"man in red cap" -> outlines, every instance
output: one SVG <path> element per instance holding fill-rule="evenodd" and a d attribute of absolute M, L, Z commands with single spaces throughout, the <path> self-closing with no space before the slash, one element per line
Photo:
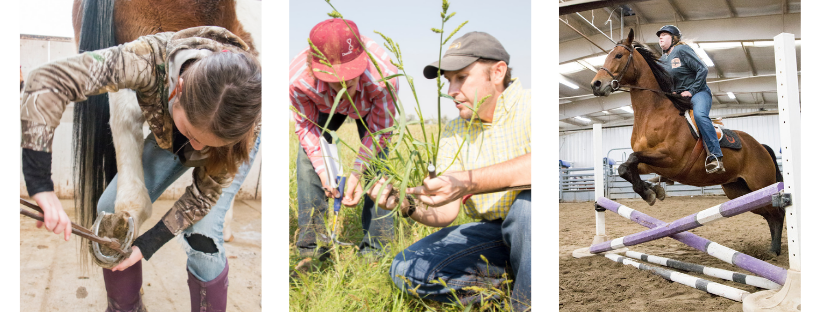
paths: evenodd
<path fill-rule="evenodd" d="M 290 81 L 289 92 L 290 102 L 300 114 L 294 113 L 295 131 L 302 147 L 298 152 L 297 166 L 298 218 L 299 236 L 296 243 L 301 257 L 320 257 L 326 253 L 327 249 L 318 245 L 317 240 L 326 243 L 331 242 L 325 226 L 324 216 L 328 213 L 328 197 L 336 198 L 342 195 L 330 187 L 320 147 L 320 135 L 328 142 L 333 144 L 331 135 L 321 129 L 328 120 L 335 97 L 341 91 L 343 79 L 353 104 L 344 96 L 329 121 L 328 130 L 336 131 L 347 117 L 354 119 L 363 145 L 351 171 L 342 203 L 349 207 L 355 207 L 362 197 L 362 184 L 358 182 L 366 167 L 369 150 L 384 155 L 383 146 L 390 137 L 390 132 L 375 136 L 376 142 L 369 134 L 394 125 L 395 105 L 385 83 L 390 83 L 398 92 L 398 78 L 393 78 L 381 83 L 377 65 L 385 77 L 398 73 L 397 68 L 390 63 L 388 54 L 381 46 L 369 38 L 360 35 L 356 23 L 350 20 L 330 19 L 315 25 L 309 36 L 310 40 L 324 55 L 333 68 L 322 65 L 309 46 L 292 60 L 289 71 Z M 378 209 L 370 198 L 366 196 L 361 216 L 364 237 L 359 246 L 361 254 L 383 254 L 382 249 L 393 237 L 393 218 L 383 218 L 388 212 Z M 367 55 L 366 48 L 376 60 L 375 65 Z"/>

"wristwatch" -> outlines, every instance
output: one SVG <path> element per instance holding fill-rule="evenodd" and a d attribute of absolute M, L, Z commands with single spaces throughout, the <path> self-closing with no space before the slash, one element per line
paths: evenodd
<path fill-rule="evenodd" d="M 408 194 L 406 194 L 406 199 L 408 200 L 409 204 L 409 205 L 408 209 L 402 211 L 402 217 L 405 218 L 412 216 L 415 211 L 417 206 L 416 204 L 415 197 L 412 196 Z"/>

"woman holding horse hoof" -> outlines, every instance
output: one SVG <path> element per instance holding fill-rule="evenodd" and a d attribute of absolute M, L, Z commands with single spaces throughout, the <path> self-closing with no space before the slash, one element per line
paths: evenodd
<path fill-rule="evenodd" d="M 709 154 L 706 159 L 705 167 L 708 174 L 725 172 L 722 160 L 723 155 L 709 115 L 712 102 L 712 96 L 710 88 L 706 85 L 706 79 L 708 72 L 708 68 L 700 59 L 691 47 L 681 41 L 681 32 L 675 25 L 665 25 L 656 34 L 659 39 L 659 44 L 664 51 L 660 58 L 661 62 L 674 81 L 674 92 L 684 97 L 690 97 L 694 113 L 694 118 Z"/>
<path fill-rule="evenodd" d="M 141 259 L 149 260 L 159 248 L 177 235 L 184 233 L 183 245 L 188 255 L 187 267 L 192 310 L 225 311 L 227 302 L 228 266 L 223 243 L 222 228 L 224 217 L 256 154 L 261 140 L 261 66 L 241 39 L 223 28 L 208 26 L 151 35 L 114 47 L 84 53 L 40 66 L 30 73 L 21 100 L 23 171 L 29 194 L 45 212 L 46 228 L 69 239 L 70 222 L 55 194 L 51 174 L 51 147 L 54 132 L 68 103 L 82 101 L 91 95 L 112 92 L 112 131 L 116 143 L 124 140 L 115 123 L 128 124 L 142 137 L 142 125 L 147 119 L 151 134 L 132 151 L 116 145 L 118 166 L 128 166 L 124 159 L 134 160 L 143 170 L 133 174 L 121 170 L 108 185 L 96 208 L 98 212 L 112 213 L 102 218 L 100 235 L 124 240 L 123 230 L 129 217 L 138 220 L 136 228 L 151 214 L 151 204 L 190 167 L 194 167 L 192 184 L 157 224 L 134 240 L 129 257 L 114 263 L 107 263 L 95 257 L 95 262 L 104 267 L 103 273 L 108 299 L 108 311 L 145 311 L 140 292 L 142 281 Z M 124 207 L 121 198 L 145 191 L 148 202 L 125 202 L 138 207 Z M 143 178 L 146 190 L 117 189 L 118 179 L 122 185 Z M 129 92 L 132 101 L 117 101 L 122 97 L 113 93 Z M 136 102 L 132 92 L 119 89 L 133 89 L 136 93 Z M 135 153 L 135 159 L 126 158 Z"/>
<path fill-rule="evenodd" d="M 398 79 L 394 77 L 382 82 L 377 66 L 386 77 L 398 73 L 397 68 L 388 62 L 387 51 L 370 39 L 360 35 L 355 22 L 338 18 L 322 21 L 313 27 L 309 35 L 310 41 L 327 59 L 328 66 L 315 56 L 311 47 L 307 47 L 291 61 L 289 94 L 295 122 L 295 132 L 302 147 L 298 149 L 297 164 L 298 230 L 299 234 L 296 244 L 300 258 L 325 258 L 331 241 L 326 229 L 325 220 L 328 210 L 328 199 L 343 196 L 342 204 L 348 207 L 356 207 L 362 198 L 362 184 L 359 180 L 367 166 L 369 150 L 382 155 L 386 153 L 384 149 L 391 132 L 373 136 L 369 135 L 393 126 L 396 108 L 387 86 L 388 82 L 398 91 Z M 344 195 L 330 187 L 320 143 L 322 137 L 329 143 L 333 143 L 330 131 L 337 131 L 347 118 L 354 118 L 362 145 L 347 181 Z M 365 195 L 360 221 L 365 235 L 359 245 L 360 254 L 383 255 L 385 247 L 393 238 L 393 219 L 384 217 L 388 212 L 377 209 L 372 200 Z M 343 79 L 352 102 L 344 95 L 334 111 L 332 110 L 335 97 L 342 91 Z M 367 55 L 365 48 L 374 56 L 376 64 Z M 321 130 L 327 123 L 327 131 Z"/>

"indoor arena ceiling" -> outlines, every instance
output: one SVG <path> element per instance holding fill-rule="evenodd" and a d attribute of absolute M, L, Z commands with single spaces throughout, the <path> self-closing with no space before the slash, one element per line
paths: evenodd
<path fill-rule="evenodd" d="M 593 122 L 612 126 L 632 124 L 632 114 L 626 106 L 630 105 L 629 93 L 617 92 L 605 98 L 594 97 L 589 85 L 607 54 L 600 49 L 610 50 L 631 29 L 635 29 L 635 40 L 646 44 L 660 54 L 656 31 L 664 25 L 671 24 L 678 26 L 683 35 L 682 39 L 700 53 L 702 59 L 711 61 L 707 81 L 713 94 L 713 109 L 728 108 L 746 109 L 753 108 L 763 111 L 777 109 L 773 37 L 783 32 L 794 33 L 796 40 L 797 66 L 800 70 L 800 0 L 614 0 L 559 0 L 559 10 L 564 14 L 559 17 L 559 79 L 565 83 L 559 83 L 559 123 L 561 131 L 590 127 Z"/>

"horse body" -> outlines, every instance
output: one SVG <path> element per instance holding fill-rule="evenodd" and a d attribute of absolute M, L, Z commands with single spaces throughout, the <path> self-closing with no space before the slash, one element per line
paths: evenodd
<path fill-rule="evenodd" d="M 652 184 L 641 180 L 640 174 L 656 173 L 666 179 L 694 186 L 721 185 L 727 197 L 733 199 L 783 180 L 776 163 L 774 153 L 770 148 L 757 142 L 753 137 L 742 131 L 736 131 L 743 147 L 739 150 L 723 149 L 723 161 L 726 169 L 724 173 L 707 174 L 705 170 L 705 159 L 707 155 L 705 147 L 696 150 L 696 144 L 703 144 L 693 138 L 684 118 L 680 116 L 680 108 L 662 92 L 669 92 L 669 77 L 648 62 L 657 62 L 653 56 L 651 60 L 646 59 L 652 52 L 636 47 L 631 50 L 634 33 L 630 31 L 628 38 L 611 51 L 603 67 L 592 81 L 592 87 L 595 95 L 606 96 L 613 92 L 613 83 L 631 86 L 631 100 L 634 112 L 634 125 L 631 140 L 632 154 L 618 169 L 619 175 L 631 183 L 634 189 L 648 204 L 653 205 L 656 199 L 665 199 L 665 192 L 659 184 Z M 772 239 L 770 251 L 779 255 L 783 223 L 785 212 L 782 208 L 769 206 L 752 211 L 767 219 Z M 697 151 L 698 155 L 691 155 Z"/>
<path fill-rule="evenodd" d="M 142 36 L 165 32 L 174 32 L 193 27 L 210 25 L 224 27 L 241 38 L 250 48 L 254 55 L 258 54 L 255 48 L 250 33 L 246 32 L 237 18 L 235 0 L 176 0 L 172 1 L 162 0 L 120 0 L 114 2 L 113 22 L 115 26 L 115 36 L 117 44 L 133 41 Z M 75 33 L 75 39 L 79 45 L 83 15 L 82 4 L 84 0 L 75 0 L 72 11 L 73 15 L 72 19 Z"/>
<path fill-rule="evenodd" d="M 121 90 L 104 95 L 89 97 L 88 102 L 75 105 L 74 135 L 76 191 L 75 200 L 78 218 L 84 226 L 90 227 L 92 221 L 97 219 L 97 202 L 108 183 L 119 173 L 114 215 L 105 215 L 100 221 L 101 234 L 124 241 L 131 241 L 138 236 L 141 224 L 151 216 L 152 204 L 144 180 L 142 161 L 144 138 L 142 127 L 144 120 L 135 92 L 131 90 Z M 244 40 L 251 49 L 251 54 L 258 55 L 250 34 L 244 30 L 236 15 L 235 0 L 75 0 L 72 15 L 76 43 L 81 52 L 101 49 L 135 40 L 142 36 L 165 32 L 173 32 L 197 26 L 219 26 L 227 29 Z M 118 255 L 103 248 L 102 256 L 95 254 L 94 261 L 102 267 L 111 268 L 121 260 Z M 129 217 L 133 219 L 135 228 L 131 237 L 125 237 Z M 93 250 L 88 243 L 82 245 L 84 250 Z M 232 235 L 226 235 L 226 239 L 230 240 Z M 84 21 L 85 16 L 91 20 Z"/>

